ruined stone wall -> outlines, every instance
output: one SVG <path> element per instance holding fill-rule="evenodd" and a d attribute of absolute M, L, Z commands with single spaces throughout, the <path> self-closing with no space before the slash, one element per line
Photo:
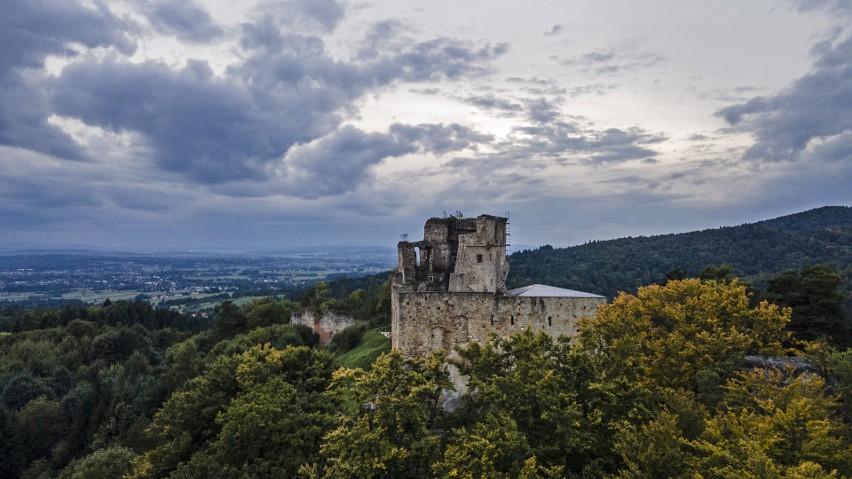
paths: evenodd
<path fill-rule="evenodd" d="M 459 234 L 458 249 L 454 273 L 450 276 L 449 291 L 458 292 L 494 292 L 503 290 L 508 270 L 508 265 L 505 254 L 506 238 L 506 219 L 484 215 L 475 218 L 475 231 Z"/>
<path fill-rule="evenodd" d="M 359 321 L 349 316 L 336 314 L 332 312 L 327 312 L 321 315 L 309 309 L 304 309 L 300 314 L 291 314 L 291 324 L 305 325 L 313 329 L 320 337 L 320 344 L 324 344 L 328 342 L 332 336 L 347 327 L 355 324 Z"/>
<path fill-rule="evenodd" d="M 393 319 L 393 347 L 409 357 L 424 357 L 433 349 L 441 349 L 451 354 L 456 346 L 464 346 L 471 342 L 486 342 L 492 332 L 504 337 L 520 332 L 529 327 L 535 331 L 544 331 L 553 336 L 577 334 L 577 321 L 582 317 L 593 315 L 598 305 L 605 303 L 605 298 L 519 297 L 504 296 L 487 293 L 406 292 L 397 290 L 392 299 L 395 304 Z"/>

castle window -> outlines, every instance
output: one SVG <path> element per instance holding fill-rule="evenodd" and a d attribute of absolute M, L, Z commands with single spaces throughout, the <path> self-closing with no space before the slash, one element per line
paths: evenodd
<path fill-rule="evenodd" d="M 510 321 L 511 325 L 514 325 L 515 323 L 515 319 L 514 315 L 511 315 L 510 317 Z"/>
<path fill-rule="evenodd" d="M 490 318 L 491 325 L 494 325 L 494 317 L 492 314 Z"/>
<path fill-rule="evenodd" d="M 428 277 L 428 281 L 431 282 L 435 281 L 434 280 L 434 276 L 433 275 L 429 275 Z"/>
<path fill-rule="evenodd" d="M 482 254 L 478 254 L 476 255 L 477 263 L 482 263 L 483 257 L 483 255 Z"/>
<path fill-rule="evenodd" d="M 548 325 L 548 326 L 552 326 L 552 317 L 550 316 L 547 317 Z"/>

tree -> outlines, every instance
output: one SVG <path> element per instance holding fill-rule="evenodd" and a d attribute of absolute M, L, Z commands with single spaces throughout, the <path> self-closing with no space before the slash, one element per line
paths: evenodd
<path fill-rule="evenodd" d="M 842 348 L 850 345 L 850 332 L 843 313 L 843 296 L 840 291 L 841 277 L 830 265 L 804 266 L 800 271 L 789 270 L 769 279 L 766 294 L 767 299 L 779 305 L 792 308 L 790 328 L 797 338 L 809 340 L 825 339 L 833 345 Z"/>
<path fill-rule="evenodd" d="M 278 350 L 266 345 L 253 347 L 242 354 L 217 358 L 202 375 L 189 381 L 185 389 L 174 394 L 155 415 L 148 433 L 156 445 L 139 458 L 130 477 L 147 478 L 171 476 L 177 478 L 228 477 L 264 477 L 280 475 L 292 478 L 302 463 L 316 461 L 321 438 L 333 423 L 332 412 L 337 405 L 322 396 L 330 383 L 333 369 L 331 353 L 302 346 Z"/>
<path fill-rule="evenodd" d="M 690 442 L 697 454 L 696 469 L 706 478 L 777 477 L 824 477 L 837 472 L 843 475 L 852 474 L 852 444 L 849 430 L 837 412 L 838 400 L 826 390 L 824 379 L 813 375 L 794 376 L 793 371 L 756 370 L 737 374 L 725 384 L 725 396 L 716 415 L 707 420 L 705 430 L 700 439 Z M 820 473 L 813 476 L 802 475 L 808 471 Z"/>
<path fill-rule="evenodd" d="M 380 357 L 370 371 L 342 369 L 336 373 L 331 394 L 342 404 L 348 405 L 349 409 L 342 415 L 336 428 L 327 434 L 321 450 L 325 465 L 321 477 L 335 478 L 371 477 L 375 478 L 428 477 L 431 464 L 436 460 L 439 452 L 439 439 L 432 427 L 440 411 L 438 406 L 442 390 L 450 388 L 447 372 L 440 358 L 434 358 L 429 362 L 403 358 L 399 352 L 393 351 Z"/>
<path fill-rule="evenodd" d="M 71 462 L 62 472 L 59 477 L 61 479 L 87 479 L 120 478 L 131 470 L 132 461 L 137 456 L 134 452 L 124 447 L 118 446 L 111 446 L 106 448 L 97 450 L 82 458 Z"/>
<path fill-rule="evenodd" d="M 274 298 L 270 297 L 259 299 L 254 299 L 247 304 L 244 309 L 244 314 L 246 318 L 246 324 L 248 331 L 260 327 L 264 327 L 276 324 L 289 324 L 290 320 L 291 314 L 299 310 L 300 306 L 296 303 L 288 300 L 278 301 Z"/>
<path fill-rule="evenodd" d="M 645 389 L 678 388 L 699 392 L 718 383 L 740 364 L 743 354 L 781 354 L 790 335 L 785 329 L 789 321 L 789 311 L 764 301 L 751 308 L 745 287 L 736 278 L 729 283 L 689 279 L 640 288 L 635 296 L 622 293 L 610 304 L 599 307 L 594 318 L 585 319 L 581 324 L 580 347 L 591 354 L 598 363 L 599 373 L 635 381 Z"/>
<path fill-rule="evenodd" d="M 648 422 L 637 426 L 628 424 L 619 433 L 613 449 L 621 457 L 623 465 L 616 476 L 621 479 L 656 479 L 693 477 L 689 468 L 691 456 L 683 447 L 683 434 L 680 428 L 678 415 L 665 410 Z"/>
<path fill-rule="evenodd" d="M 214 330 L 214 340 L 217 342 L 246 331 L 247 325 L 246 317 L 240 309 L 230 301 L 223 301 L 215 313 L 216 319 Z"/>
<path fill-rule="evenodd" d="M 703 268 L 698 275 L 699 279 L 706 281 L 713 281 L 729 283 L 734 279 L 734 268 L 729 264 L 723 264 L 721 265 L 713 265 Z"/>
<path fill-rule="evenodd" d="M 505 415 L 511 418 L 530 450 L 542 466 L 560 468 L 572 473 L 579 473 L 597 457 L 597 440 L 606 433 L 590 423 L 590 408 L 584 407 L 583 400 L 592 402 L 592 394 L 587 387 L 593 376 L 585 357 L 574 354 L 566 337 L 556 341 L 545 333 L 537 333 L 527 330 L 508 338 L 494 337 L 484 345 L 474 343 L 459 353 L 460 359 L 457 363 L 460 372 L 469 377 L 468 387 L 472 392 L 463 398 L 461 414 L 476 423 Z"/>
<path fill-rule="evenodd" d="M 470 427 L 455 429 L 450 439 L 442 458 L 434 466 L 436 477 L 457 478 L 465 478 L 512 479 L 522 477 L 562 477 L 562 467 L 543 468 L 538 466 L 524 435 L 517 429 L 517 425 L 510 415 L 500 413 L 496 416 L 490 414 Z"/>

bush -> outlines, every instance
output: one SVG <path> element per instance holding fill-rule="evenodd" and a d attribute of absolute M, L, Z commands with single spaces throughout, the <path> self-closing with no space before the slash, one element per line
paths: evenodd
<path fill-rule="evenodd" d="M 333 336 L 332 337 L 328 344 L 328 349 L 336 354 L 342 354 L 348 352 L 358 345 L 367 330 L 367 323 L 359 323 L 345 328 Z"/>

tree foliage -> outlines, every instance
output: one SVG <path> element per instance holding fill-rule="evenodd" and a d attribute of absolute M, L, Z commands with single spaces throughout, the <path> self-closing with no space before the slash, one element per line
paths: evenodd
<path fill-rule="evenodd" d="M 701 280 L 669 278 L 665 283 L 642 288 L 634 295 L 623 294 L 581 323 L 582 333 L 572 338 L 554 338 L 530 330 L 452 351 L 452 360 L 403 358 L 398 352 L 389 352 L 364 369 L 337 369 L 334 357 L 360 334 L 360 327 L 341 336 L 335 348 L 321 348 L 310 328 L 283 323 L 282 302 L 273 299 L 221 306 L 207 329 L 160 327 L 156 312 L 128 303 L 39 312 L 30 316 L 47 325 L 0 336 L 0 477 L 40 477 L 219 478 L 234 479 L 270 477 L 383 478 L 473 477 L 504 478 L 727 478 L 731 477 L 836 478 L 852 476 L 850 425 L 852 421 L 852 353 L 822 340 L 804 341 L 793 337 L 788 327 L 799 306 L 781 300 L 797 296 L 775 290 L 774 304 L 751 295 L 745 284 L 718 266 Z M 746 354 L 781 355 L 809 354 L 814 366 L 801 370 L 744 368 Z M 329 309 L 349 306 L 375 312 L 376 297 L 357 288 L 333 299 L 321 289 L 312 294 Z M 468 378 L 455 411 L 443 410 L 451 388 L 448 371 L 456 370 Z M 817 274 L 815 297 L 832 297 L 820 287 L 832 287 L 824 270 L 801 270 L 795 280 Z M 124 314 L 138 314 L 139 323 L 125 324 Z"/>

